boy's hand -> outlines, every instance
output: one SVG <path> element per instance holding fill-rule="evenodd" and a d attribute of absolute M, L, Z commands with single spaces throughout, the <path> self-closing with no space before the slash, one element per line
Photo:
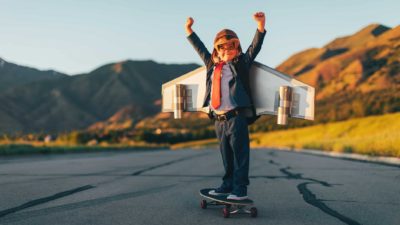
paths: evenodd
<path fill-rule="evenodd" d="M 265 16 L 263 12 L 257 12 L 253 15 L 254 21 L 255 19 L 258 23 L 262 22 L 265 22 Z"/>
<path fill-rule="evenodd" d="M 265 14 L 262 12 L 257 12 L 253 15 L 253 19 L 257 22 L 258 28 L 258 29 L 260 32 L 264 32 L 265 22 Z"/>
<path fill-rule="evenodd" d="M 189 36 L 192 32 L 193 34 L 193 32 L 192 28 L 191 28 L 194 22 L 193 18 L 192 17 L 188 17 L 185 25 L 186 34 Z"/>
<path fill-rule="evenodd" d="M 191 28 L 192 24 L 193 26 L 194 21 L 192 17 L 188 17 L 186 23 L 186 28 Z"/>

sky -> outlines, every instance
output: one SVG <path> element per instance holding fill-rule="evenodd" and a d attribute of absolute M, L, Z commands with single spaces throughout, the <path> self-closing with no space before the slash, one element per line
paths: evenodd
<path fill-rule="evenodd" d="M 152 0 L 42 0 L 0 0 L 0 57 L 6 61 L 43 70 L 51 69 L 71 75 L 89 72 L 102 65 L 125 60 L 153 60 L 160 63 L 203 63 L 187 40 L 184 28 L 187 17 L 192 16 L 195 22 L 192 28 L 199 36 L 211 53 L 212 43 L 216 33 L 225 28 L 233 29 L 238 35 L 243 49 L 247 49 L 258 26 L 251 16 L 258 11 L 265 12 L 267 34 L 261 51 L 255 60 L 274 68 L 296 52 L 315 47 L 321 47 L 338 37 L 352 34 L 370 24 L 377 23 L 392 27 L 400 26 L 400 0 L 300 0 L 203 0 L 199 1 L 177 0 L 158 1 Z"/>

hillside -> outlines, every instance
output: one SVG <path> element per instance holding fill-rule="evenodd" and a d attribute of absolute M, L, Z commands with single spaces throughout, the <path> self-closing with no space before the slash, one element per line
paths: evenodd
<path fill-rule="evenodd" d="M 136 110 L 135 118 L 140 119 L 158 112 L 161 108 L 153 103 L 161 97 L 160 88 L 162 83 L 174 78 L 199 66 L 192 64 L 181 65 L 177 64 L 159 64 L 153 61 L 127 61 L 105 65 L 87 74 L 63 77 L 59 79 L 45 80 L 38 82 L 30 83 L 12 88 L 0 93 L 0 132 L 7 132 L 11 133 L 20 132 L 59 132 L 85 128 L 98 121 L 106 120 L 124 107 L 133 105 Z"/>
<path fill-rule="evenodd" d="M 345 92 L 356 91 L 364 93 L 394 88 L 398 89 L 400 84 L 400 43 L 400 25 L 392 29 L 382 25 L 374 24 L 364 28 L 352 35 L 336 39 L 321 48 L 308 49 L 294 55 L 277 67 L 278 70 L 294 76 L 298 79 L 311 85 L 316 87 L 316 99 L 319 100 L 330 97 L 339 92 Z"/>
<path fill-rule="evenodd" d="M 400 113 L 399 113 L 353 119 L 347 121 L 317 125 L 304 128 L 295 129 L 284 131 L 278 131 L 259 134 L 254 135 L 251 143 L 253 147 L 281 147 L 309 149 L 319 149 L 329 151 L 366 154 L 373 155 L 400 157 L 400 134 L 398 130 L 400 126 Z"/>

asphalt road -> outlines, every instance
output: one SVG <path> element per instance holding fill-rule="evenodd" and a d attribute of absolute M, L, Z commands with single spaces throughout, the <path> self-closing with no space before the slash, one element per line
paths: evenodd
<path fill-rule="evenodd" d="M 252 218 L 248 215 L 235 215 L 227 219 L 223 218 L 221 207 L 200 208 L 199 190 L 208 187 L 216 187 L 221 183 L 222 161 L 218 150 L 200 150 L 111 152 L 6 158 L 0 158 L 0 224 L 52 225 L 75 224 L 89 225 L 146 224 L 185 224 L 272 224 L 276 225 L 301 224 L 381 224 L 385 225 L 400 224 L 400 168 L 396 167 L 297 153 L 264 149 L 251 151 L 251 158 L 249 195 L 255 202 L 259 214 L 257 218 Z"/>

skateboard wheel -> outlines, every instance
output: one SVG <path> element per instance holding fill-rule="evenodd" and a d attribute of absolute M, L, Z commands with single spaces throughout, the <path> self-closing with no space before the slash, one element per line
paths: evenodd
<path fill-rule="evenodd" d="M 201 203 L 201 207 L 202 209 L 206 209 L 207 207 L 207 201 L 206 200 L 202 200 Z"/>
<path fill-rule="evenodd" d="M 226 207 L 224 208 L 223 209 L 223 214 L 224 218 L 229 218 L 230 214 L 230 212 L 228 208 Z"/>
<path fill-rule="evenodd" d="M 254 217 L 252 218 L 257 217 L 258 211 L 257 213 L 257 208 L 253 207 L 250 209 L 251 218 L 252 217 Z"/>

